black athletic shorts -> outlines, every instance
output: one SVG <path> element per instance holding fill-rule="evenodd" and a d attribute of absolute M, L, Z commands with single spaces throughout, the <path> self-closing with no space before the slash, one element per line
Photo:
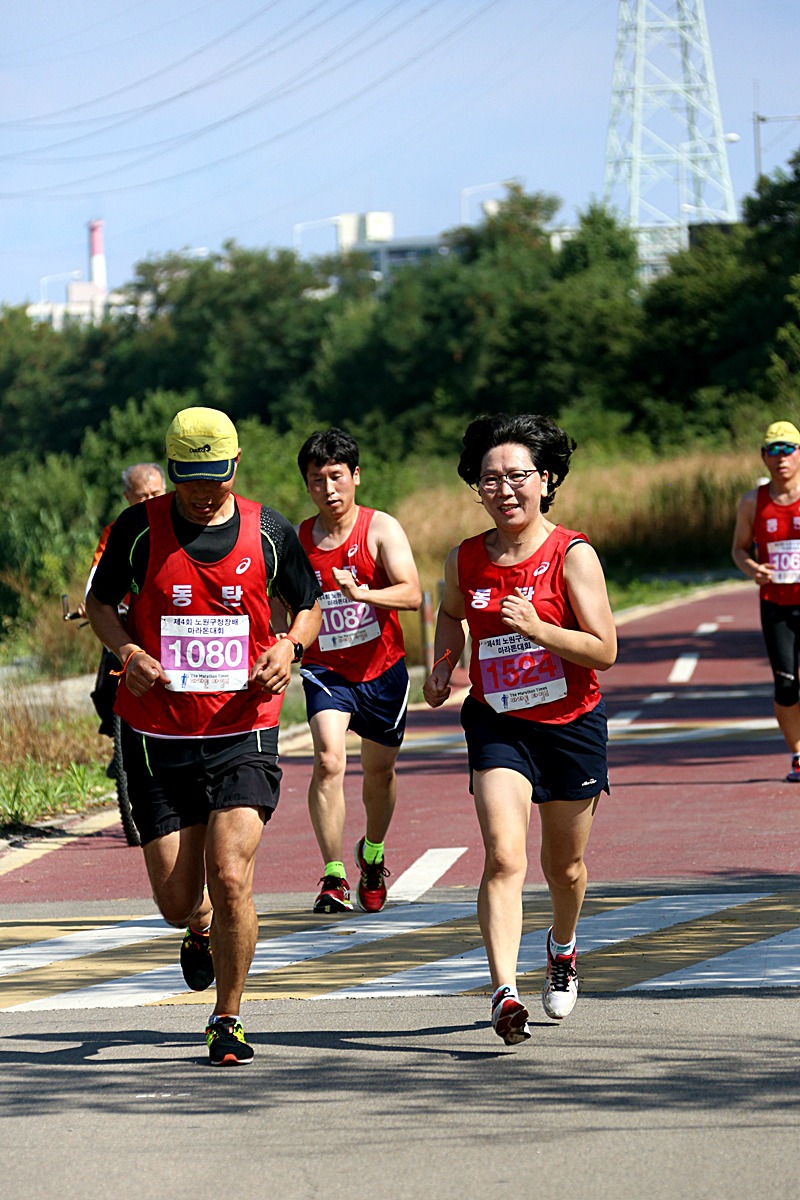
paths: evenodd
<path fill-rule="evenodd" d="M 366 682 L 353 682 L 327 668 L 314 664 L 304 664 L 301 669 L 308 721 L 318 712 L 329 709 L 350 713 L 349 729 L 365 739 L 390 748 L 400 747 L 404 736 L 410 685 L 405 659 L 401 658 L 382 674 Z"/>
<path fill-rule="evenodd" d="M 136 732 L 122 722 L 122 751 L 133 818 L 143 844 L 183 828 L 206 823 L 211 812 L 232 807 L 256 807 L 266 823 L 278 803 L 282 773 L 278 763 L 278 728 L 224 737 L 168 739 L 154 737 Z"/>
<path fill-rule="evenodd" d="M 553 800 L 582 800 L 610 790 L 607 763 L 607 723 L 604 704 L 602 700 L 590 711 L 565 724 L 546 724 L 495 712 L 490 706 L 468 696 L 461 709 L 461 720 L 466 736 L 470 774 L 470 791 L 473 791 L 473 772 L 501 767 L 515 771 L 525 777 L 531 785 L 533 802 L 538 804 Z"/>
<path fill-rule="evenodd" d="M 774 677 L 774 698 L 776 703 L 783 707 L 795 706 L 800 698 L 800 683 L 798 679 L 798 660 L 800 656 L 800 605 L 795 604 L 783 605 L 761 599 L 760 607 L 761 623 L 768 656 Z"/>

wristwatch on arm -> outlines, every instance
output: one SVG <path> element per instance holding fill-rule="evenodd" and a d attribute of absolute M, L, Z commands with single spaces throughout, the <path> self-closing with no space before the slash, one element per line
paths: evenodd
<path fill-rule="evenodd" d="M 294 646 L 293 662 L 297 663 L 301 662 L 304 651 L 304 646 L 299 640 L 292 635 L 287 633 L 286 637 Z"/>

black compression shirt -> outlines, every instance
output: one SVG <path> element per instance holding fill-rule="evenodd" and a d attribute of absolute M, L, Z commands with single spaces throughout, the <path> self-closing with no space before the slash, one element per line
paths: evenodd
<path fill-rule="evenodd" d="M 92 579 L 91 592 L 99 603 L 114 606 L 118 605 L 128 592 L 141 590 L 146 575 L 150 550 L 148 506 L 147 502 L 133 505 L 123 511 L 111 527 L 107 545 Z M 267 579 L 272 582 L 270 590 L 292 615 L 312 607 L 321 590 L 291 523 L 275 510 L 262 505 L 260 525 Z M 171 509 L 172 526 L 179 544 L 196 562 L 210 564 L 220 561 L 233 549 L 239 534 L 240 516 L 238 505 L 232 518 L 220 525 L 200 525 L 181 517 L 173 498 Z"/>

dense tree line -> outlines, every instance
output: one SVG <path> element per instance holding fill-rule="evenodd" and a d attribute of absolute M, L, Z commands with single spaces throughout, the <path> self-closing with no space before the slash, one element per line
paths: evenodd
<path fill-rule="evenodd" d="M 292 252 L 246 249 L 232 243 L 203 261 L 178 252 L 140 264 L 126 290 L 124 311 L 96 326 L 69 325 L 59 332 L 30 321 L 22 308 L 0 312 L 0 456 L 13 498 L 0 531 L 0 619 L 24 611 L 26 596 L 60 587 L 67 565 L 84 559 L 102 522 L 119 510 L 119 469 L 138 458 L 163 458 L 163 430 L 177 407 L 201 402 L 225 409 L 240 424 L 247 452 L 242 465 L 242 487 L 296 516 L 304 499 L 294 460 L 295 449 L 311 429 L 337 422 L 359 434 L 375 470 L 369 501 L 388 504 L 427 460 L 454 457 L 466 418 L 491 409 L 539 410 L 560 419 L 582 441 L 609 453 L 666 453 L 703 440 L 718 448 L 748 437 L 767 415 L 797 416 L 800 351 L 800 151 L 786 169 L 760 181 L 756 193 L 745 200 L 743 224 L 729 230 L 706 228 L 691 249 L 674 256 L 669 273 L 643 288 L 632 235 L 595 202 L 581 215 L 577 231 L 557 245 L 549 233 L 558 212 L 557 198 L 511 187 L 497 212 L 477 226 L 454 229 L 447 237 L 449 252 L 380 282 L 358 256 L 301 261 Z"/>

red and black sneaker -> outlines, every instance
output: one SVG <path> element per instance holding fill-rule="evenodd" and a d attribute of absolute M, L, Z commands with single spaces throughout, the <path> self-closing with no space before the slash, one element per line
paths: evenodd
<path fill-rule="evenodd" d="M 531 1034 L 528 1024 L 529 1013 L 511 987 L 506 986 L 498 989 L 492 997 L 492 1025 L 498 1036 L 502 1038 L 506 1045 L 515 1045 L 531 1038 Z"/>
<path fill-rule="evenodd" d="M 383 860 L 371 864 L 366 862 L 363 856 L 364 837 L 356 845 L 354 850 L 355 862 L 360 873 L 360 877 L 356 891 L 356 896 L 359 907 L 366 912 L 375 913 L 381 911 L 387 901 L 387 890 L 384 879 L 391 874 L 386 868 Z"/>
<path fill-rule="evenodd" d="M 313 905 L 313 912 L 318 913 L 331 913 L 351 911 L 353 907 L 350 897 L 350 889 L 346 878 L 331 875 L 327 875 L 320 879 L 321 889 Z"/>

